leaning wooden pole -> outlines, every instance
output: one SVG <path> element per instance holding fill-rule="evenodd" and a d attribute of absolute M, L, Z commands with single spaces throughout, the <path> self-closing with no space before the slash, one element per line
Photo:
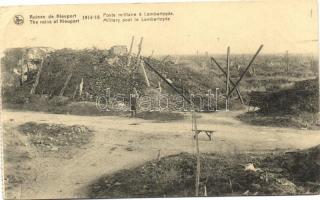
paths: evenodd
<path fill-rule="evenodd" d="M 137 61 L 139 61 L 142 48 L 143 37 L 141 37 L 140 42 L 138 46 L 137 59 Z"/>
<path fill-rule="evenodd" d="M 127 60 L 128 58 L 127 63 L 127 67 L 130 66 L 131 62 L 131 57 L 132 51 L 134 40 L 134 36 L 132 36 L 130 47 L 128 54 Z"/>
<path fill-rule="evenodd" d="M 144 64 L 143 62 L 140 62 L 141 67 L 144 75 L 147 86 L 150 87 L 150 83 L 145 69 Z"/>
<path fill-rule="evenodd" d="M 146 82 L 147 86 L 150 87 L 150 83 L 146 72 L 145 70 L 144 63 L 141 62 L 141 56 L 140 56 L 142 48 L 143 37 L 141 37 L 140 42 L 138 47 L 137 60 L 137 64 L 140 65 L 141 68 Z"/>
<path fill-rule="evenodd" d="M 235 85 L 231 90 L 228 95 L 229 97 L 234 90 L 235 90 L 242 79 L 252 64 L 259 53 L 262 49 L 263 48 L 263 44 L 262 46 L 261 44 L 259 48 L 249 63 L 245 70 L 241 75 L 239 79 L 235 84 Z"/>
<path fill-rule="evenodd" d="M 226 111 L 229 110 L 229 86 L 230 88 L 229 84 L 230 80 L 229 82 L 230 78 L 230 64 L 229 59 L 230 51 L 230 47 L 227 47 L 227 69 L 226 84 Z"/>
<path fill-rule="evenodd" d="M 42 58 L 40 66 L 38 70 L 35 82 L 34 82 L 30 92 L 30 96 L 31 95 L 35 94 L 36 89 L 38 85 L 41 73 L 43 66 L 44 58 Z"/>
<path fill-rule="evenodd" d="M 130 47 L 128 54 L 131 55 L 134 41 L 134 36 L 132 36 Z"/>
<path fill-rule="evenodd" d="M 190 105 L 191 103 L 191 101 L 182 93 L 173 85 L 163 76 L 153 67 L 151 65 L 146 59 L 143 59 L 143 60 L 146 65 L 147 66 L 154 72 L 167 84 L 178 94 L 183 97 L 185 101 L 187 101 Z"/>
<path fill-rule="evenodd" d="M 72 71 L 68 76 L 63 86 L 63 87 L 60 91 L 59 96 L 63 96 L 64 93 L 66 88 L 67 88 L 68 85 L 70 81 L 73 74 Z"/>

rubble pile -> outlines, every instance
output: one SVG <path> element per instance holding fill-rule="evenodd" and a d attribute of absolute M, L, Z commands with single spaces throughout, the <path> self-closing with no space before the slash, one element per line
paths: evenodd
<path fill-rule="evenodd" d="M 111 93 L 116 93 L 128 95 L 132 93 L 133 87 L 142 91 L 145 86 L 143 79 L 139 73 L 133 73 L 136 62 L 136 58 L 132 58 L 132 66 L 126 66 L 127 62 L 127 56 L 114 55 L 105 50 L 91 49 L 80 50 L 62 49 L 54 52 L 47 58 L 44 64 L 44 69 L 41 75 L 37 92 L 47 94 L 50 96 L 55 96 L 60 94 L 69 75 L 72 74 L 68 84 L 63 95 L 72 98 L 78 98 L 84 100 L 95 101 L 96 97 L 101 96 L 105 96 L 107 88 L 110 88 Z"/>
<path fill-rule="evenodd" d="M 80 147 L 84 145 L 89 143 L 92 138 L 93 134 L 91 130 L 90 130 L 85 126 L 79 125 L 67 126 L 60 124 L 53 124 L 29 122 L 20 126 L 21 132 L 29 136 L 31 144 L 40 149 L 44 151 L 59 151 L 68 150 L 72 147 Z"/>
<path fill-rule="evenodd" d="M 207 73 L 209 72 L 202 73 L 190 67 L 186 66 L 186 64 L 174 64 L 171 62 L 162 62 L 158 60 L 154 59 L 148 59 L 148 61 L 155 69 L 172 82 L 174 86 L 182 92 L 183 89 L 186 96 L 190 94 L 206 94 L 209 89 L 215 90 L 213 87 L 219 87 L 223 89 L 225 86 L 225 84 L 221 78 L 213 78 L 213 74 Z M 162 84 L 164 88 L 166 88 L 170 91 L 169 87 L 166 84 Z M 152 80 L 160 80 L 156 75 Z M 154 84 L 158 84 L 157 81 L 154 81 Z M 152 75 L 152 71 L 150 74 Z"/>
<path fill-rule="evenodd" d="M 63 96 L 75 101 L 94 101 L 99 97 L 107 95 L 109 87 L 112 96 L 121 94 L 127 98 L 134 93 L 134 87 L 138 92 L 140 96 L 146 95 L 147 85 L 145 79 L 144 74 L 136 56 L 131 56 L 131 61 L 128 63 L 128 56 L 125 52 L 120 54 L 114 52 L 110 50 L 101 50 L 93 48 L 80 50 L 66 49 L 55 50 L 49 53 L 44 57 L 43 66 L 40 75 L 39 83 L 34 94 L 45 96 L 52 98 L 56 96 Z M 176 64 L 170 61 L 165 61 L 154 58 L 144 58 L 170 82 L 188 98 L 191 94 L 205 96 L 210 88 L 214 92 L 215 87 L 219 87 L 220 97 L 223 98 L 223 92 L 225 85 L 223 77 L 213 78 L 215 74 L 212 74 L 184 63 Z M 10 52 L 6 55 L 4 64 L 8 69 L 4 70 L 17 82 L 11 87 L 5 88 L 4 93 L 5 102 L 14 103 L 26 103 L 30 97 L 30 91 L 36 77 L 40 64 L 37 59 L 36 68 L 23 72 L 25 77 L 23 83 L 20 84 L 18 80 L 21 75 L 13 74 L 12 69 L 19 69 L 19 60 L 22 56 L 23 49 L 17 52 Z M 146 66 L 144 67 L 149 80 L 151 87 L 147 88 L 159 89 L 159 82 L 162 90 L 162 94 L 177 95 L 174 91 Z M 206 98 L 202 102 L 207 105 Z M 219 104 L 224 102 L 219 100 Z M 238 100 L 233 101 L 238 103 Z"/>
<path fill-rule="evenodd" d="M 255 106 L 260 108 L 260 112 L 267 113 L 272 113 L 283 112 L 288 113 L 297 114 L 301 112 L 310 112 L 315 113 L 319 112 L 319 79 L 309 79 L 311 80 L 300 81 L 295 83 L 291 88 L 287 89 L 283 89 L 278 91 L 262 92 L 252 92 L 249 94 L 250 98 L 250 105 Z"/>
<path fill-rule="evenodd" d="M 320 190 L 320 184 L 319 186 L 320 180 L 320 145 L 317 145 L 317 146 L 307 149 L 299 151 L 287 152 L 282 155 L 279 155 L 273 158 L 267 158 L 266 161 L 273 161 L 271 162 L 272 163 L 274 167 L 276 165 L 286 169 L 290 174 L 291 177 L 296 181 L 300 182 L 304 182 L 308 181 L 309 183 L 311 182 L 318 183 L 318 187 Z"/>
<path fill-rule="evenodd" d="M 143 92 L 146 85 L 142 76 L 137 70 L 137 57 L 131 57 L 131 65 L 127 67 L 127 55 L 116 55 L 107 50 L 99 50 L 94 48 L 81 50 L 65 49 L 56 50 L 49 53 L 44 56 L 43 66 L 40 75 L 39 83 L 37 86 L 35 94 L 46 95 L 50 97 L 63 95 L 63 96 L 77 100 L 84 100 L 95 101 L 97 96 L 105 96 L 108 87 L 111 92 L 128 95 L 133 92 L 133 86 L 139 91 Z M 37 62 L 36 67 L 28 70 L 26 66 L 31 65 L 24 63 L 21 68 L 20 64 L 23 53 L 26 49 L 20 48 L 7 52 L 5 57 L 0 61 L 3 63 L 2 69 L 6 72 L 6 80 L 10 78 L 10 84 L 6 84 L 3 91 L 4 96 L 11 102 L 11 97 L 20 96 L 23 98 L 14 98 L 25 103 L 25 98 L 28 98 L 32 86 L 36 77 L 41 62 Z M 23 76 L 23 82 L 18 80 Z"/>
<path fill-rule="evenodd" d="M 320 154 L 318 145 L 316 152 L 314 149 L 294 152 L 298 155 L 308 155 L 305 160 L 297 160 L 296 158 L 290 161 L 295 164 L 289 168 L 288 161 L 290 158 L 283 155 L 265 154 L 259 155 L 243 154 L 235 155 L 205 154 L 201 155 L 200 196 L 253 195 L 284 195 L 307 194 L 319 194 L 320 190 L 319 169 L 318 163 Z M 172 155 L 148 162 L 135 168 L 122 170 L 110 175 L 104 176 L 91 185 L 89 189 L 89 194 L 91 198 L 129 198 L 133 197 L 137 198 L 142 197 L 181 197 L 194 196 L 195 185 L 196 160 L 195 156 L 188 153 L 181 153 L 177 155 Z M 307 174 L 313 174 L 314 178 L 310 176 L 303 178 L 300 175 L 307 175 L 299 172 L 308 171 Z M 300 176 L 300 180 L 295 178 Z"/>
<path fill-rule="evenodd" d="M 238 116 L 239 119 L 248 123 L 256 125 L 262 125 L 287 127 L 291 126 L 292 127 L 313 129 L 317 129 L 319 124 L 319 78 L 314 79 L 309 79 L 296 82 L 285 89 L 284 88 L 273 91 L 260 92 L 256 91 L 249 93 L 249 105 L 259 109 L 254 112 L 249 112 Z"/>

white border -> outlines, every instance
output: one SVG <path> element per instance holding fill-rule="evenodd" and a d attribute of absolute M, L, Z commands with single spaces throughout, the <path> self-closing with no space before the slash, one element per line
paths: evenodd
<path fill-rule="evenodd" d="M 0 7 L 5 6 L 9 6 L 32 5 L 56 5 L 61 4 L 89 4 L 112 3 L 151 3 L 186 2 L 210 2 L 210 0 L 0 0 Z M 224 200 L 242 200 L 246 199 L 255 200 L 295 200 L 316 200 L 320 199 L 320 195 L 311 195 L 307 196 L 306 195 L 302 196 L 252 196 L 244 197 L 246 196 L 236 197 L 206 197 L 205 200 L 213 199 Z M 204 200 L 202 196 L 201 198 L 151 198 L 153 199 L 146 198 L 141 199 L 143 200 L 162 200 L 166 199 L 179 200 Z M 0 195 L 0 199 L 3 199 L 2 190 L 3 192 L 2 177 L 2 170 L 1 172 L 0 188 L 1 190 Z M 252 1 L 250 0 L 211 0 L 212 2 L 231 1 Z M 318 25 L 318 39 L 320 30 Z M 2 159 L 0 159 L 0 163 L 2 167 Z M 318 21 L 319 19 L 319 12 L 318 10 Z M 317 0 L 318 4 L 319 6 L 319 0 Z M 319 42 L 318 47 L 319 49 Z M 129 199 L 132 200 L 134 199 Z"/>

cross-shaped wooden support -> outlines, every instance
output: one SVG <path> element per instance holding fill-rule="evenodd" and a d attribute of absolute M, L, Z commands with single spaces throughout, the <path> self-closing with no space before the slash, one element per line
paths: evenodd
<path fill-rule="evenodd" d="M 235 89 L 237 93 L 242 104 L 244 104 L 243 99 L 238 88 L 238 86 L 240 82 L 248 70 L 263 47 L 263 45 L 260 45 L 259 49 L 257 51 L 254 55 L 253 57 L 247 66 L 245 70 L 241 75 L 237 82 L 235 84 L 229 77 L 229 81 L 233 86 L 233 87 L 229 92 L 227 95 L 228 98 L 232 93 Z M 224 74 L 227 78 L 227 73 L 213 57 L 211 57 L 211 61 L 215 63 L 218 67 Z"/>
<path fill-rule="evenodd" d="M 212 57 L 211 58 L 211 65 L 213 61 L 223 73 L 227 78 L 227 72 L 225 72 L 225 71 L 217 61 Z M 237 86 L 236 91 L 240 100 L 243 105 L 244 103 L 244 102 L 239 89 L 238 88 Z M 230 78 L 229 76 L 229 81 L 234 87 L 235 85 L 235 84 Z"/>
<path fill-rule="evenodd" d="M 238 85 L 246 73 L 249 69 L 252 64 L 259 53 L 263 47 L 263 45 L 260 45 L 259 49 L 257 51 L 254 56 L 253 56 L 251 60 L 247 66 L 245 70 L 241 75 L 237 82 L 235 84 L 233 88 L 229 92 L 227 96 L 230 96 L 232 92 L 236 89 Z"/>
<path fill-rule="evenodd" d="M 196 135 L 199 135 L 201 133 L 205 133 L 208 137 L 211 142 L 213 139 L 213 132 L 216 132 L 212 130 L 194 130 L 195 134 L 194 132 L 194 139 L 196 139 Z"/>

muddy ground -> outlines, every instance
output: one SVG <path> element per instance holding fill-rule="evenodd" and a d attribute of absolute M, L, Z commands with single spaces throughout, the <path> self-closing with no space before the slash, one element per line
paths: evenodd
<path fill-rule="evenodd" d="M 152 160 L 178 154 L 182 152 L 193 155 L 195 151 L 195 143 L 192 136 L 190 114 L 185 114 L 184 119 L 168 122 L 162 122 L 158 120 L 146 120 L 139 118 L 133 118 L 117 116 L 81 116 L 50 114 L 37 112 L 4 110 L 1 115 L 4 128 L 4 152 L 6 156 L 4 161 L 6 190 L 5 198 L 20 198 L 24 199 L 37 198 L 86 198 L 90 196 L 90 186 L 103 176 L 111 175 L 125 169 L 132 169 Z M 307 148 L 320 144 L 320 136 L 317 130 L 309 130 L 293 128 L 259 126 L 249 125 L 238 120 L 236 116 L 246 111 L 232 111 L 228 112 L 206 113 L 198 114 L 198 129 L 209 129 L 215 131 L 213 141 L 209 141 L 205 135 L 200 135 L 200 152 L 209 154 L 218 153 L 224 156 L 241 154 L 281 152 Z M 40 124 L 60 124 L 67 127 L 76 125 L 83 126 L 92 131 L 92 138 L 78 146 L 74 146 L 71 150 L 60 152 L 55 149 L 45 152 L 32 143 L 30 135 L 23 133 L 20 127 L 29 122 Z"/>

